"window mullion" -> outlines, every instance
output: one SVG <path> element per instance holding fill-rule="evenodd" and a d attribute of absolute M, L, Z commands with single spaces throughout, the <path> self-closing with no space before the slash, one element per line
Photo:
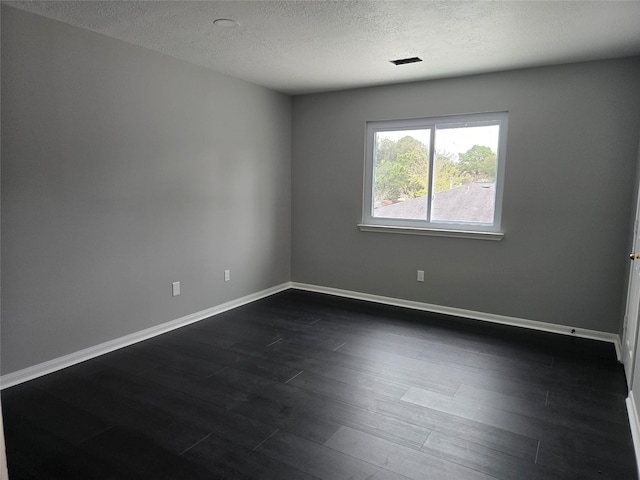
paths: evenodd
<path fill-rule="evenodd" d="M 433 184 L 434 176 L 435 140 L 435 136 L 436 126 L 432 125 L 430 132 L 430 138 L 429 159 L 428 161 L 429 165 L 428 170 L 427 193 L 427 201 L 426 218 L 427 222 L 431 223 L 431 212 Z"/>

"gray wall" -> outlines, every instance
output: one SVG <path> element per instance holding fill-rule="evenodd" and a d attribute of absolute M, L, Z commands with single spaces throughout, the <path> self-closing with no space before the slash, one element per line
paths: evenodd
<path fill-rule="evenodd" d="M 135 46 L 3 6 L 2 25 L 2 373 L 5 374 L 190 314 L 290 280 L 291 98 Z M 173 281 L 181 281 L 183 295 L 173 298 L 170 288 Z M 223 269 L 231 269 L 232 282 L 223 282 Z"/>
<path fill-rule="evenodd" d="M 640 59 L 636 58 L 499 73 L 470 77 L 294 97 L 293 110 L 292 222 L 293 226 L 292 277 L 294 281 L 564 325 L 617 333 L 622 315 L 622 299 L 626 276 L 627 248 L 640 124 Z M 510 111 L 503 213 L 504 240 L 500 242 L 361 232 L 355 226 L 361 219 L 365 121 L 467 113 L 500 110 Z M 425 283 L 416 283 L 416 269 L 425 270 Z"/>

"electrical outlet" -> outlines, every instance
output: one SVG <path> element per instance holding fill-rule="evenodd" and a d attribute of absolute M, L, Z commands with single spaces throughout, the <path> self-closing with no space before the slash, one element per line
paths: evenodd
<path fill-rule="evenodd" d="M 180 290 L 180 283 L 179 281 L 177 282 L 173 282 L 172 285 L 172 292 L 173 296 L 177 296 L 180 295 L 181 291 Z"/>
<path fill-rule="evenodd" d="M 417 281 L 420 282 L 424 282 L 424 271 L 422 270 L 417 270 Z"/>
<path fill-rule="evenodd" d="M 224 281 L 226 282 L 230 281 L 230 270 L 225 270 L 224 273 Z"/>

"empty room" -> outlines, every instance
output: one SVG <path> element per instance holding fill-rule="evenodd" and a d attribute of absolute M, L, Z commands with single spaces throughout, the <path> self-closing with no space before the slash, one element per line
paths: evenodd
<path fill-rule="evenodd" d="M 638 479 L 637 455 L 640 451 L 640 360 L 636 352 L 640 303 L 639 169 L 640 159 L 640 1 L 263 1 L 3 1 L 0 6 L 1 304 L 0 314 L 1 479 L 434 479 L 441 480 Z"/>

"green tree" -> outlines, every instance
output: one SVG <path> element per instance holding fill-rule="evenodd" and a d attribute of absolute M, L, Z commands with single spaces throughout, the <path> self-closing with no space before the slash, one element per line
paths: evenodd
<path fill-rule="evenodd" d="M 418 197 L 426 195 L 428 182 L 428 147 L 412 136 L 406 136 L 397 141 L 383 139 L 378 142 L 376 150 L 375 185 L 375 194 L 376 202 L 394 202 Z"/>
<path fill-rule="evenodd" d="M 375 203 L 395 202 L 424 196 L 428 194 L 429 170 L 429 154 L 428 147 L 412 136 L 408 135 L 396 141 L 384 137 L 377 142 L 375 174 Z M 475 145 L 456 159 L 450 152 L 435 151 L 433 194 L 467 183 L 478 181 L 491 181 L 495 180 L 496 164 L 496 155 L 489 147 Z"/>
<path fill-rule="evenodd" d="M 434 168 L 434 187 L 433 194 L 438 193 L 471 181 L 470 176 L 462 171 L 459 163 L 455 161 L 452 154 L 444 152 L 438 152 L 437 150 Z"/>
<path fill-rule="evenodd" d="M 409 199 L 423 196 L 427 194 L 428 170 L 428 152 L 424 152 L 419 150 L 412 150 L 414 151 L 399 154 L 397 158 L 398 162 L 404 165 L 406 169 L 405 178 L 406 183 L 402 192 L 404 198 Z"/>
<path fill-rule="evenodd" d="M 463 172 L 471 177 L 472 181 L 494 181 L 496 172 L 496 154 L 488 147 L 484 146 L 474 145 L 471 149 L 460 155 L 459 159 L 460 167 Z"/>

